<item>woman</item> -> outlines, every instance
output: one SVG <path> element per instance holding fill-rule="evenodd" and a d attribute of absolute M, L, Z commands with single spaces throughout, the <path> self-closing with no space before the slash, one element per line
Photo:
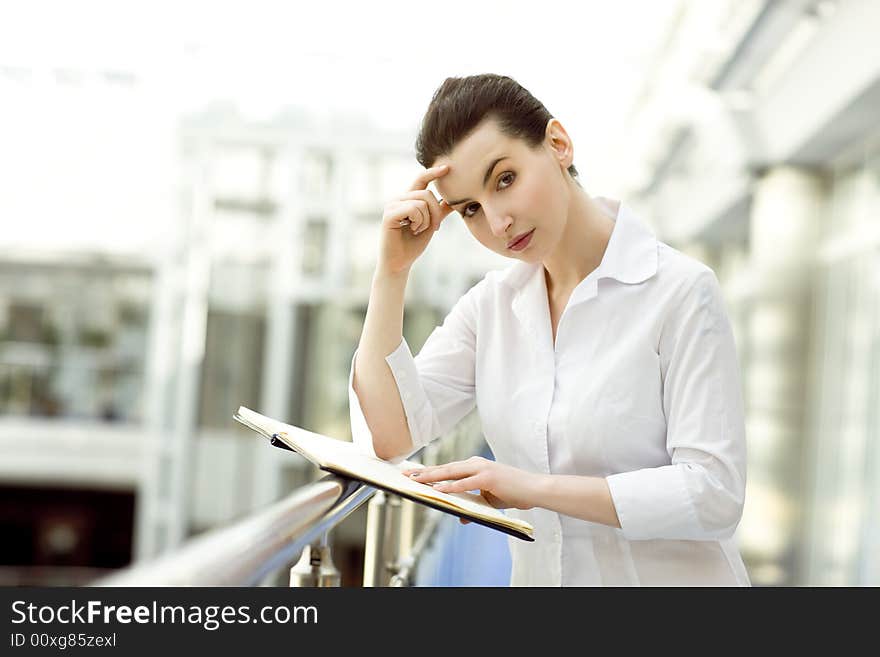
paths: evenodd
<path fill-rule="evenodd" d="M 743 408 L 735 346 L 716 277 L 709 268 L 658 241 L 626 205 L 590 197 L 577 181 L 572 142 L 562 125 L 529 92 L 507 76 L 481 75 L 446 79 L 432 98 L 417 140 L 417 157 L 426 169 L 407 192 L 385 205 L 378 260 L 361 340 L 352 360 L 349 392 L 354 441 L 381 458 L 399 461 L 448 431 L 477 404 L 487 443 L 498 461 L 476 458 L 406 472 L 419 481 L 447 492 L 478 490 L 495 506 L 534 525 L 535 543 L 510 538 L 513 585 L 751 585 L 734 539 L 744 503 L 746 460 Z M 460 298 L 414 359 L 402 334 L 404 292 L 410 268 L 454 209 L 481 245 L 516 261 L 508 269 L 490 272 Z M 432 181 L 442 200 L 426 188 Z"/>

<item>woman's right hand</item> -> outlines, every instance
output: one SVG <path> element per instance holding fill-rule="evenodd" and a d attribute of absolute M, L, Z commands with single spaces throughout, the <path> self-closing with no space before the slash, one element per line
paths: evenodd
<path fill-rule="evenodd" d="M 409 269 L 417 258 L 422 254 L 443 220 L 453 209 L 442 199 L 438 200 L 427 187 L 430 182 L 445 175 L 449 169 L 448 164 L 427 169 L 415 179 L 409 191 L 389 201 L 385 206 L 381 224 L 378 269 L 391 274 L 398 274 Z"/>

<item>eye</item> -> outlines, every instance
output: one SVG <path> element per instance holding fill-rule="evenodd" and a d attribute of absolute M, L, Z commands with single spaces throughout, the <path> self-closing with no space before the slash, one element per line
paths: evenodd
<path fill-rule="evenodd" d="M 498 179 L 499 183 L 507 181 L 503 186 L 499 186 L 498 189 L 505 189 L 511 185 L 517 174 L 509 171 L 502 174 Z M 475 215 L 478 208 L 479 208 L 479 204 L 474 203 L 466 206 L 461 214 L 465 217 L 471 217 Z M 473 212 L 469 212 L 469 208 L 475 208 Z"/>

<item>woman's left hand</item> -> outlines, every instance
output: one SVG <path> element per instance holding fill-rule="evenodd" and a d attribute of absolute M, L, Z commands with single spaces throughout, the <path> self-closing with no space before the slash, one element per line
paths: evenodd
<path fill-rule="evenodd" d="M 495 508 L 501 509 L 510 507 L 526 510 L 534 507 L 534 490 L 537 476 L 533 473 L 477 456 L 464 460 L 445 464 L 405 470 L 401 472 L 416 481 L 430 485 L 434 482 L 444 482 L 432 486 L 435 490 L 446 492 L 464 492 L 479 489 L 482 496 Z"/>

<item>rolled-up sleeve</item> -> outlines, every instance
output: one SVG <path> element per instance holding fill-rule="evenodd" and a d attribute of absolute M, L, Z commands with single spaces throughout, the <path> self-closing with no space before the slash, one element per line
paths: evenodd
<path fill-rule="evenodd" d="M 444 434 L 472 410 L 475 404 L 475 377 L 476 327 L 479 297 L 485 285 L 485 279 L 478 283 L 457 301 L 440 326 L 433 330 L 417 356 L 413 356 L 405 338 L 393 352 L 385 357 L 398 389 L 414 448 L 410 455 Z M 352 441 L 370 454 L 375 456 L 372 437 L 353 385 L 354 366 L 357 355 L 355 350 L 351 363 L 348 390 Z"/>
<path fill-rule="evenodd" d="M 745 495 L 746 475 L 746 442 L 741 380 L 734 339 L 717 280 L 712 270 L 703 270 L 666 322 L 660 337 L 660 359 L 663 378 L 663 406 L 667 421 L 667 447 L 671 460 L 670 465 L 614 474 L 606 477 L 624 537 L 631 540 L 662 539 L 695 540 L 718 540 L 733 536 L 741 518 Z"/>

